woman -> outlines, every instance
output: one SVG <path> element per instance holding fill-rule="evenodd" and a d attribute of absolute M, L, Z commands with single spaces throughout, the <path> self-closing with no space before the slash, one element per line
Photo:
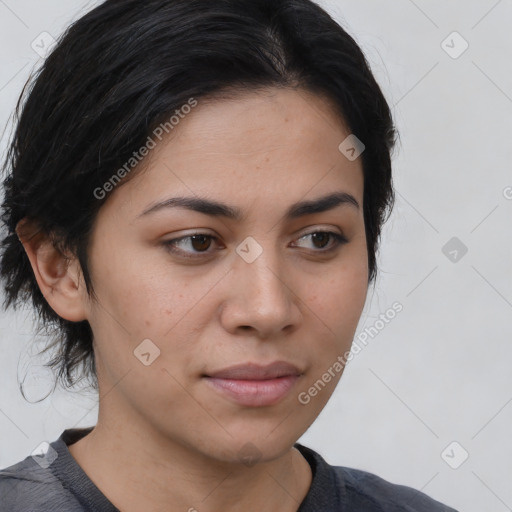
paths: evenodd
<path fill-rule="evenodd" d="M 55 327 L 53 367 L 68 386 L 86 376 L 99 391 L 99 422 L 89 429 L 69 429 L 41 451 L 0 473 L 1 511 L 226 511 L 452 510 L 413 489 L 393 484 L 360 470 L 330 466 L 319 454 L 296 442 L 322 411 L 341 376 L 370 285 L 376 276 L 376 254 L 381 227 L 393 204 L 390 155 L 396 136 L 390 110 L 356 42 L 311 0 L 108 0 L 75 23 L 57 45 L 25 96 L 8 159 L 3 218 L 9 232 L 3 243 L 1 269 L 9 306 L 30 298 L 44 323 Z"/>

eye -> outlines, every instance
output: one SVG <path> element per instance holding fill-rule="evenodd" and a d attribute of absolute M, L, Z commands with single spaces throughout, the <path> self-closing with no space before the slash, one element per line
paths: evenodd
<path fill-rule="evenodd" d="M 209 254 L 213 251 L 207 251 L 211 246 L 212 240 L 218 240 L 217 237 L 202 233 L 197 233 L 197 234 L 181 237 L 163 242 L 166 249 L 173 253 L 175 253 L 186 258 L 192 258 L 201 257 L 202 254 Z M 183 250 L 188 248 L 192 250 Z"/>
<path fill-rule="evenodd" d="M 218 241 L 218 237 L 203 233 L 198 233 L 186 236 L 162 242 L 168 251 L 181 257 L 193 259 L 202 257 L 210 254 L 214 251 L 209 250 L 212 246 L 212 241 Z M 313 244 L 312 251 L 319 253 L 329 253 L 335 250 L 342 245 L 348 243 L 348 240 L 342 235 L 338 233 L 330 231 L 317 231 L 301 236 L 298 241 L 310 239 Z"/>
<path fill-rule="evenodd" d="M 313 248 L 314 252 L 327 253 L 335 250 L 342 245 L 348 243 L 346 237 L 338 233 L 330 231 L 316 231 L 302 236 L 298 240 L 310 239 L 313 244 Z"/>

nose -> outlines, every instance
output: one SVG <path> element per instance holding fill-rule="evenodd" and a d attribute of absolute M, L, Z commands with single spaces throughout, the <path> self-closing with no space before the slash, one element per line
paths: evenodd
<path fill-rule="evenodd" d="M 249 331 L 261 338 L 268 338 L 279 336 L 292 331 L 298 327 L 301 317 L 300 306 L 300 293 L 297 286 L 297 282 L 293 283 L 290 272 L 285 272 L 286 264 L 275 251 L 267 248 L 251 263 L 236 255 L 226 287 L 226 294 L 221 315 L 221 321 L 225 329 L 232 334 L 238 334 Z"/>

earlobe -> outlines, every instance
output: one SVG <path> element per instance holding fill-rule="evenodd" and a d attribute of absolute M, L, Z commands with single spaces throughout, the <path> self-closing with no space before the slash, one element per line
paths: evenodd
<path fill-rule="evenodd" d="M 58 315 L 66 320 L 77 322 L 87 319 L 86 299 L 87 295 L 80 266 L 76 257 L 64 254 L 56 247 L 54 242 L 48 234 L 39 229 L 29 221 L 24 219 L 16 226 L 16 232 L 30 261 L 35 277 L 41 292 L 50 306 Z"/>

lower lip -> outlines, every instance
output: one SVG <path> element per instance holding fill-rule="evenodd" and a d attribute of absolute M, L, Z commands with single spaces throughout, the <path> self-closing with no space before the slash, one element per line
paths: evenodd
<path fill-rule="evenodd" d="M 287 395 L 300 376 L 295 375 L 291 375 L 267 380 L 250 380 L 226 379 L 206 377 L 206 381 L 211 386 L 236 402 L 241 405 L 253 407 L 258 407 L 274 405 Z"/>

